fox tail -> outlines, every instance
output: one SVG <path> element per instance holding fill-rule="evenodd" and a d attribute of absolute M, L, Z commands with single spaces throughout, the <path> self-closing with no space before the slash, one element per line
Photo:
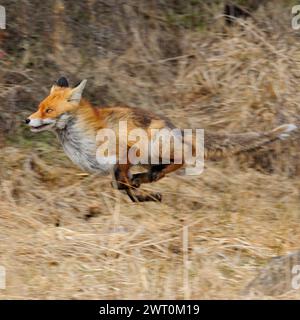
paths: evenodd
<path fill-rule="evenodd" d="M 279 140 L 283 140 L 289 137 L 291 133 L 297 129 L 297 126 L 293 124 L 284 124 L 270 131 L 264 132 L 253 132 L 233 134 L 222 134 L 207 132 L 205 132 L 204 146 L 206 159 L 215 158 L 220 158 L 232 155 L 249 151 L 254 150 L 274 141 Z"/>

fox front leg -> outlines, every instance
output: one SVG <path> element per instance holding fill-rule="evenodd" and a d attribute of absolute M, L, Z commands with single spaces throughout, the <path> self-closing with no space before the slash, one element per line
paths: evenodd
<path fill-rule="evenodd" d="M 127 164 L 116 164 L 114 167 L 113 172 L 113 176 L 112 187 L 115 189 L 121 190 L 125 190 L 131 187 L 131 185 L 129 179 L 129 172 L 130 166 Z"/>

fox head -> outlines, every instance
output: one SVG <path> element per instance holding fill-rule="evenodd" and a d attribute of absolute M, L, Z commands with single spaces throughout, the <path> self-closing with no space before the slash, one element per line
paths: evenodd
<path fill-rule="evenodd" d="M 37 111 L 28 117 L 25 121 L 30 127 L 32 132 L 38 132 L 46 130 L 61 129 L 65 126 L 66 120 L 71 112 L 76 110 L 80 102 L 84 88 L 86 84 L 87 80 L 83 80 L 79 85 L 74 88 L 70 88 L 67 79 L 62 76 L 52 87 L 48 96 L 40 103 Z"/>

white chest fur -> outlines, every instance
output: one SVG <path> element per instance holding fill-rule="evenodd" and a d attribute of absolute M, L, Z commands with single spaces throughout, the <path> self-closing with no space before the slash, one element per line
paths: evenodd
<path fill-rule="evenodd" d="M 79 126 L 75 119 L 70 119 L 64 128 L 56 131 L 59 139 L 67 156 L 77 165 L 86 172 L 97 173 L 104 175 L 108 174 L 112 171 L 113 164 L 99 162 L 99 159 L 96 158 L 96 136 L 90 133 L 88 133 Z"/>

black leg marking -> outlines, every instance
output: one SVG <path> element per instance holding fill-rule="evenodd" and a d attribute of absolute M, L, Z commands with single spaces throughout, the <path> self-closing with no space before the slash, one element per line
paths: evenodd
<path fill-rule="evenodd" d="M 162 170 L 163 170 L 169 165 L 167 164 L 159 164 L 157 165 L 152 165 L 149 171 L 142 173 L 134 174 L 131 179 L 130 181 L 135 188 L 139 188 L 142 183 L 150 183 L 158 180 L 160 174 Z"/>

